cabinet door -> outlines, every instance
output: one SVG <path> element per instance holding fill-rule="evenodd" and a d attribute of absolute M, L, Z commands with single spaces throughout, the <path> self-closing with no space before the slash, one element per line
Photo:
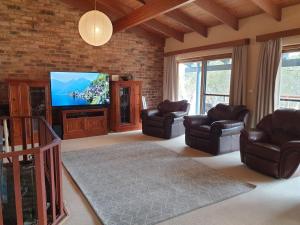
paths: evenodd
<path fill-rule="evenodd" d="M 11 80 L 9 83 L 9 99 L 10 117 L 21 117 L 40 116 L 44 117 L 51 125 L 51 118 L 52 116 L 50 103 L 49 82 L 36 82 Z M 18 119 L 14 119 L 12 124 L 14 131 L 14 139 L 15 145 L 21 144 L 24 139 L 25 132 L 23 131 L 25 126 L 26 131 L 27 139 L 30 140 L 31 126 L 33 126 L 29 120 L 25 120 L 25 125 L 21 122 L 22 120 Z M 34 133 L 33 135 L 37 136 L 37 129 L 33 129 Z"/>
<path fill-rule="evenodd" d="M 10 116 L 13 117 L 20 116 L 21 113 L 20 112 L 21 105 L 20 102 L 21 101 L 20 98 L 19 85 L 17 84 L 9 84 L 9 104 Z"/>
<path fill-rule="evenodd" d="M 140 121 L 141 99 L 141 83 L 134 81 L 121 81 L 119 82 L 114 82 L 112 85 L 112 98 L 111 113 L 112 117 L 110 118 L 110 122 L 112 130 L 119 131 L 125 131 L 132 130 L 140 128 Z"/>
<path fill-rule="evenodd" d="M 50 93 L 49 87 L 48 83 L 40 82 L 36 83 L 31 83 L 29 86 L 29 98 L 31 115 L 34 116 L 42 117 L 47 120 L 51 125 L 52 121 L 52 114 L 51 110 Z"/>
<path fill-rule="evenodd" d="M 19 82 L 21 83 L 10 83 L 9 86 L 9 101 L 10 115 L 13 117 L 25 116 L 29 116 L 31 115 L 29 99 L 28 92 L 29 88 L 27 84 L 25 83 Z"/>
<path fill-rule="evenodd" d="M 18 82 L 15 83 L 13 83 L 15 82 L 9 83 L 9 100 L 10 116 L 13 117 L 29 116 L 31 115 L 29 107 L 28 90 L 28 85 L 25 84 L 27 83 Z M 12 141 L 14 146 L 21 145 L 23 142 L 24 138 L 26 134 L 24 130 L 25 125 L 25 129 L 29 129 L 27 125 L 25 121 L 18 118 L 14 118 L 11 122 L 10 126 L 13 130 L 13 136 L 11 141 Z"/>
<path fill-rule="evenodd" d="M 132 115 L 132 105 L 134 100 L 132 97 L 132 87 L 130 86 L 121 85 L 119 89 L 119 98 L 120 106 L 119 104 L 120 118 L 120 124 L 123 125 L 129 124 L 132 123 L 133 120 Z"/>
<path fill-rule="evenodd" d="M 21 112 L 21 116 L 23 116 L 28 117 L 32 115 L 30 103 L 29 91 L 29 87 L 27 83 L 20 83 L 19 88 L 20 94 L 20 98 L 21 108 L 20 106 Z"/>

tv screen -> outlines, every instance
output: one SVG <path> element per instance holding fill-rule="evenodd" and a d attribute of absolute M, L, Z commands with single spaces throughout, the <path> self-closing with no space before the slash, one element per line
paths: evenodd
<path fill-rule="evenodd" d="M 75 106 L 103 105 L 104 106 L 109 104 L 109 75 L 104 73 L 92 72 L 50 72 L 52 107 Z"/>

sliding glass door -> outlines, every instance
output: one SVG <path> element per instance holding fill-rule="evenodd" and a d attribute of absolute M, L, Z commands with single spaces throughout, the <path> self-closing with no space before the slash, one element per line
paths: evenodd
<path fill-rule="evenodd" d="M 202 62 L 189 62 L 185 63 L 179 63 L 179 99 L 184 100 L 182 99 L 189 100 L 187 101 L 191 104 L 190 113 L 191 115 L 195 115 L 200 113 L 200 98 L 201 82 L 202 66 Z"/>
<path fill-rule="evenodd" d="M 205 79 L 205 83 L 204 87 L 205 87 L 203 104 L 203 113 L 207 113 L 209 109 L 210 109 L 219 103 L 229 104 L 230 85 L 231 73 L 231 58 L 226 58 L 228 59 L 210 60 L 206 61 Z"/>
<path fill-rule="evenodd" d="M 210 109 L 219 103 L 229 104 L 230 83 L 231 75 L 231 58 L 224 58 L 220 59 L 202 60 L 197 61 L 185 62 L 179 62 L 179 99 L 185 99 L 190 102 L 191 106 L 190 114 L 193 115 L 202 114 L 206 114 L 208 111 Z"/>

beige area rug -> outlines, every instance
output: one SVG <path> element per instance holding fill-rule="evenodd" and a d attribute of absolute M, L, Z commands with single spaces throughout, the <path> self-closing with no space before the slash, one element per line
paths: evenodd
<path fill-rule="evenodd" d="M 226 176 L 221 173 L 202 164 L 190 158 L 181 156 L 159 145 L 148 142 L 136 142 L 134 143 L 128 143 L 104 146 L 97 148 L 63 153 L 63 162 L 66 168 L 89 202 L 104 225 L 152 225 L 172 218 L 202 207 L 222 201 L 252 190 L 255 186 L 240 181 Z"/>

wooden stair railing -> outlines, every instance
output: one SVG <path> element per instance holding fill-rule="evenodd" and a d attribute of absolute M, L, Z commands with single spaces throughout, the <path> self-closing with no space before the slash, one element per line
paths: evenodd
<path fill-rule="evenodd" d="M 61 139 L 55 133 L 47 122 L 43 118 L 33 117 L 0 117 L 0 174 L 1 178 L 4 170 L 11 171 L 6 173 L 7 180 L 11 179 L 13 185 L 9 186 L 9 182 L 6 183 L 6 187 L 0 180 L 0 225 L 12 225 L 12 220 L 15 225 L 24 225 L 26 217 L 27 211 L 24 200 L 25 191 L 23 186 L 24 178 L 22 169 L 27 165 L 32 165 L 34 185 L 30 188 L 36 192 L 32 194 L 36 200 L 34 203 L 33 212 L 35 218 L 32 218 L 35 222 L 31 224 L 46 225 L 57 225 L 66 217 L 66 213 L 63 202 L 62 181 Z M 10 218 L 5 213 L 6 207 L 13 205 L 13 216 L 9 214 Z M 14 140 L 17 135 L 21 135 L 23 143 L 16 145 Z M 8 198 L 8 190 L 13 190 L 12 198 Z M 15 127 L 21 127 L 21 130 L 16 130 Z M 17 122 L 20 126 L 15 126 Z M 12 174 L 10 178 L 8 174 Z"/>

